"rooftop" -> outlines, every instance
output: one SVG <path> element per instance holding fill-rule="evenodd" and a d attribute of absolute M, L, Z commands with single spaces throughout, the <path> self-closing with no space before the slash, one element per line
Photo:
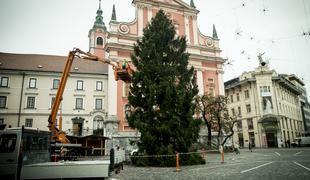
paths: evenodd
<path fill-rule="evenodd" d="M 49 55 L 33 54 L 18 54 L 6 53 L 0 52 L 0 70 L 12 70 L 25 71 L 48 72 L 63 72 L 67 58 L 68 57 L 62 56 Z M 108 65 L 101 62 L 90 61 L 76 57 L 73 62 L 71 72 L 77 73 L 90 74 L 97 74 L 108 75 Z"/>

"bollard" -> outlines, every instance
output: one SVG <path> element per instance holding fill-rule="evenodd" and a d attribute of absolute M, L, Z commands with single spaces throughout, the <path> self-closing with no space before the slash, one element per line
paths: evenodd
<path fill-rule="evenodd" d="M 224 163 L 224 151 L 222 149 L 221 154 L 221 163 Z"/>
<path fill-rule="evenodd" d="M 179 153 L 176 153 L 176 172 L 179 172 L 180 171 L 179 162 Z"/>
<path fill-rule="evenodd" d="M 224 163 L 224 150 L 222 145 L 220 145 L 219 148 L 219 150 L 221 154 L 221 163 Z"/>

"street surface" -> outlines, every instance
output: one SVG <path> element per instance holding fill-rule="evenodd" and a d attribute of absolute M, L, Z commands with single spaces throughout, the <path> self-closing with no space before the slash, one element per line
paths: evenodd
<path fill-rule="evenodd" d="M 181 172 L 175 172 L 175 168 L 141 167 L 135 167 L 131 165 L 125 165 L 123 170 L 118 174 L 113 174 L 108 180 L 204 180 L 208 179 L 213 180 L 231 179 L 236 180 L 240 179 L 249 180 L 305 180 L 310 179 L 310 148 L 286 148 L 282 149 L 254 149 L 252 153 L 247 149 L 241 149 L 240 154 L 230 153 L 225 153 L 225 162 L 221 163 L 219 154 L 207 154 L 206 158 L 208 162 L 204 165 L 186 166 L 181 166 Z"/>

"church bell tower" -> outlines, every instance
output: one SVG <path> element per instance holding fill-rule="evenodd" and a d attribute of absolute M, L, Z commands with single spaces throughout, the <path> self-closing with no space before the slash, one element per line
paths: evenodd
<path fill-rule="evenodd" d="M 103 21 L 103 15 L 102 17 L 103 12 L 101 8 L 101 0 L 99 0 L 99 7 L 96 13 L 97 14 L 96 17 L 93 27 L 89 31 L 88 38 L 89 36 L 89 52 L 105 59 L 105 53 L 104 48 L 106 43 L 106 39 L 107 31 L 105 24 Z"/>

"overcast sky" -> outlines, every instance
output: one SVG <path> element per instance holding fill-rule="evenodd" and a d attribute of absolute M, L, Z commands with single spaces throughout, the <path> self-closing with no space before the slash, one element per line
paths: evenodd
<path fill-rule="evenodd" d="M 263 57 L 269 60 L 271 68 L 276 70 L 278 73 L 295 74 L 305 81 L 308 92 L 308 98 L 310 93 L 310 35 L 302 36 L 303 32 L 310 33 L 310 0 L 194 0 L 196 7 L 200 12 L 198 16 L 198 25 L 201 32 L 206 35 L 212 36 L 212 25 L 215 24 L 220 42 L 220 47 L 223 51 L 222 58 L 228 58 L 231 65 L 226 65 L 225 68 L 224 80 L 226 81 L 238 76 L 243 72 L 253 70 L 258 64 L 257 56 L 260 52 L 265 54 Z M 69 50 L 74 47 L 78 47 L 86 51 L 88 50 L 88 32 L 95 20 L 96 12 L 98 8 L 98 0 L 0 0 L 0 52 L 57 55 L 67 55 Z M 102 0 L 102 6 L 104 21 L 107 27 L 110 21 L 113 3 L 116 7 L 117 21 L 132 22 L 135 17 L 135 9 L 131 4 L 132 0 Z M 188 4 L 191 0 L 184 0 Z"/>

